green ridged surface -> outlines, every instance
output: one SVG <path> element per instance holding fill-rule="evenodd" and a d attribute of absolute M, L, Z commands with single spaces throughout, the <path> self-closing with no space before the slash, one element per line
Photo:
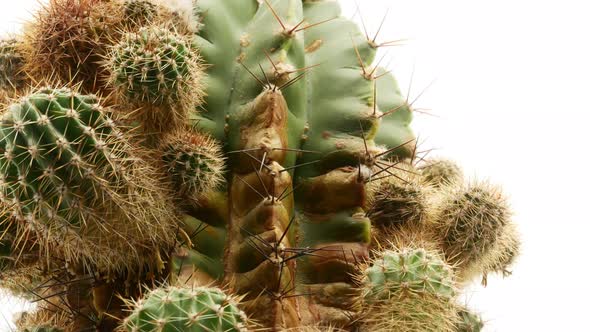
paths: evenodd
<path fill-rule="evenodd" d="M 241 273 L 253 273 L 243 278 L 269 278 L 271 291 L 276 283 L 269 272 L 263 272 L 261 265 L 273 263 L 252 244 L 262 242 L 253 235 L 272 241 L 276 238 L 270 229 L 258 228 L 256 232 L 236 230 L 258 213 L 264 214 L 266 210 L 259 207 L 255 190 L 236 189 L 245 186 L 239 182 L 252 181 L 248 186 L 256 186 L 260 195 L 276 195 L 274 185 L 258 186 L 265 178 L 248 177 L 243 173 L 265 172 L 260 160 L 276 162 L 290 171 L 285 192 L 293 192 L 293 203 L 284 204 L 288 217 L 278 207 L 274 216 L 275 230 L 280 236 L 289 220 L 295 215 L 295 224 L 289 229 L 285 245 L 313 248 L 320 251 L 317 256 L 303 255 L 298 261 L 297 282 L 303 284 L 330 282 L 352 282 L 350 273 L 354 272 L 354 261 L 368 258 L 371 224 L 363 215 L 366 204 L 364 179 L 356 180 L 357 169 L 361 162 L 363 177 L 372 171 L 374 158 L 409 157 L 412 152 L 414 137 L 409 127 L 413 114 L 401 95 L 395 79 L 382 68 L 370 69 L 377 49 L 360 31 L 352 21 L 342 17 L 338 3 L 333 1 L 269 0 L 200 0 L 196 4 L 203 26 L 195 38 L 207 68 L 205 104 L 189 116 L 191 124 L 209 133 L 222 142 L 229 161 L 230 228 L 229 233 L 230 257 L 235 254 L 238 262 L 228 264 Z M 329 258 L 322 258 L 322 247 L 330 247 Z M 266 131 L 267 135 L 260 134 L 260 142 L 253 141 L 252 135 Z M 281 268 L 283 278 L 296 268 Z M 264 284 L 262 280 L 251 292 L 259 293 Z M 299 69 L 311 67 L 298 81 Z M 291 149 L 282 154 L 270 148 Z M 268 153 L 254 149 L 265 145 Z M 290 79 L 297 80 L 278 91 Z M 250 156 L 240 151 L 249 149 Z M 331 172 L 337 176 L 323 177 Z M 380 115 L 394 109 L 390 115 Z M 339 201 L 344 196 L 354 197 Z M 281 289 L 291 288 L 286 283 Z M 404 144 L 400 149 L 391 149 Z"/>
<path fill-rule="evenodd" d="M 244 116 L 243 112 L 246 104 L 254 100 L 263 90 L 262 85 L 248 73 L 244 66 L 253 72 L 261 79 L 265 79 L 259 68 L 259 64 L 270 76 L 272 65 L 266 58 L 265 51 L 272 55 L 274 63 L 281 62 L 300 69 L 306 64 L 303 52 L 303 40 L 296 38 L 289 39 L 282 36 L 277 28 L 278 24 L 271 12 L 264 4 L 253 0 L 206 0 L 197 2 L 198 11 L 202 13 L 202 22 L 203 26 L 195 40 L 201 52 L 204 62 L 212 66 L 207 69 L 205 109 L 192 115 L 192 122 L 206 130 L 219 140 L 225 142 L 227 151 L 239 150 L 240 124 Z M 305 103 L 306 97 L 305 82 L 301 81 L 282 91 L 288 106 L 289 148 L 298 148 L 305 121 Z M 280 13 L 291 23 L 302 19 L 302 10 L 300 1 L 271 1 L 273 8 Z M 288 162 L 282 166 L 287 167 L 294 164 L 296 155 L 290 154 Z"/>
<path fill-rule="evenodd" d="M 196 56 L 193 52 L 191 44 L 181 36 L 167 29 L 155 27 L 143 27 L 136 32 L 128 33 L 114 49 L 114 56 L 112 65 L 114 86 L 121 90 L 125 90 L 125 96 L 131 100 L 142 101 L 157 105 L 160 104 L 177 102 L 187 95 L 192 94 L 187 90 L 194 87 L 184 83 L 191 80 L 191 62 L 196 61 Z"/>
<path fill-rule="evenodd" d="M 131 332 L 176 332 L 180 331 L 193 332 L 228 331 L 246 331 L 246 318 L 233 299 L 217 288 L 196 287 L 191 289 L 171 287 L 158 289 L 151 292 L 137 304 L 131 314 L 124 322 L 124 327 Z"/>
<path fill-rule="evenodd" d="M 403 297 L 405 292 L 412 293 L 428 293 L 447 298 L 454 296 L 455 292 L 453 285 L 453 277 L 451 269 L 441 258 L 434 254 L 430 253 L 423 249 L 408 249 L 410 250 L 396 251 L 388 250 L 383 252 L 364 273 L 365 278 L 364 283 L 366 292 L 367 300 L 385 300 L 401 296 Z"/>
<path fill-rule="evenodd" d="M 29 327 L 24 329 L 23 332 L 63 332 L 64 330 L 59 328 L 46 326 L 38 326 L 34 327 Z"/>

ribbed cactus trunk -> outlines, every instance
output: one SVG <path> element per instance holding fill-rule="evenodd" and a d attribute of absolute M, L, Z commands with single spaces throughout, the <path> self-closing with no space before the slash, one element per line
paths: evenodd
<path fill-rule="evenodd" d="M 380 68 L 370 68 L 378 46 L 363 35 L 353 23 L 341 17 L 338 3 L 328 1 L 276 0 L 272 1 L 202 0 L 197 3 L 204 27 L 195 38 L 205 62 L 209 64 L 205 111 L 191 115 L 193 123 L 224 142 L 230 170 L 227 192 L 228 232 L 224 263 L 225 279 L 237 293 L 246 294 L 246 307 L 262 324 L 278 329 L 319 322 L 344 326 L 349 322 L 352 312 L 353 274 L 359 264 L 368 258 L 371 223 L 365 212 L 366 200 L 365 188 L 373 173 L 388 167 L 387 158 L 394 156 L 409 157 L 413 146 L 413 136 L 408 126 L 412 116 L 392 77 Z"/>

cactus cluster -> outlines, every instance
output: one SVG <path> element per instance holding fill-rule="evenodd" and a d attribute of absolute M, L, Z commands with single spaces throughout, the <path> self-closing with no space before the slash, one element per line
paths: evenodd
<path fill-rule="evenodd" d="M 33 313 L 23 315 L 17 322 L 19 331 L 256 331 L 479 331 L 482 320 L 456 302 L 464 283 L 496 272 L 508 276 L 520 249 L 519 235 L 504 194 L 490 183 L 465 179 L 460 167 L 446 159 L 425 159 L 410 128 L 414 109 L 401 92 L 393 76 L 375 60 L 377 51 L 390 43 L 380 43 L 343 16 L 336 0 L 199 0 L 184 8 L 175 0 L 49 0 L 26 27 L 23 36 L 0 42 L 0 97 L 2 106 L 0 128 L 0 287 L 39 304 Z"/>

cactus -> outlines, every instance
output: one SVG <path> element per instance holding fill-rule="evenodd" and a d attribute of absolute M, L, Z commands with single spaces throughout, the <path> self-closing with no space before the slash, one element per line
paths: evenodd
<path fill-rule="evenodd" d="M 361 278 L 361 282 L 363 286 L 362 302 L 365 309 L 364 328 L 368 330 L 387 331 L 454 331 L 456 324 L 456 307 L 454 303 L 455 289 L 452 269 L 436 252 L 432 252 L 421 249 L 405 248 L 396 250 L 387 250 L 381 253 L 364 272 Z"/>
<path fill-rule="evenodd" d="M 2 110 L 0 129 L 0 261 L 0 288 L 21 282 L 33 299 L 40 302 L 40 316 L 25 328 L 53 326 L 68 332 L 85 330 L 170 331 L 239 331 L 247 329 L 298 330 L 456 331 L 463 316 L 455 300 L 462 282 L 476 275 L 508 271 L 520 246 L 503 196 L 489 184 L 465 184 L 459 166 L 439 158 L 416 165 L 420 153 L 410 125 L 414 112 L 390 73 L 373 60 L 382 45 L 341 15 L 336 0 L 200 0 L 185 8 L 177 0 L 51 0 L 40 11 L 17 46 L 28 85 L 46 81 L 52 88 L 18 88 L 18 100 Z M 21 277 L 31 272 L 31 281 Z"/>
<path fill-rule="evenodd" d="M 90 0 L 50 0 L 47 4 L 43 4 L 35 20 L 30 22 L 26 27 L 25 37 L 21 49 L 25 62 L 25 71 L 35 78 L 41 80 L 46 79 L 57 80 L 63 83 L 71 82 L 81 83 L 83 92 L 90 93 L 99 92 L 104 72 L 100 70 L 100 63 L 114 34 L 118 33 L 121 21 L 115 10 L 115 2 Z"/>
<path fill-rule="evenodd" d="M 133 115 L 145 128 L 149 132 L 157 132 L 180 127 L 184 124 L 188 109 L 198 104 L 202 95 L 200 79 L 201 66 L 199 58 L 192 47 L 191 42 L 182 36 L 167 29 L 156 27 L 151 28 L 143 27 L 139 31 L 126 34 L 119 43 L 112 48 L 108 66 L 111 72 L 110 82 L 122 99 L 132 105 L 128 108 L 133 111 Z"/>
<path fill-rule="evenodd" d="M 4 115 L 0 127 L 0 147 L 4 152 L 0 157 L 1 200 L 3 209 L 9 212 L 20 230 L 33 229 L 45 241 L 39 241 L 39 245 L 54 255 L 60 253 L 66 261 L 88 263 L 102 271 L 120 270 L 146 260 L 146 253 L 155 254 L 154 248 L 167 247 L 171 238 L 170 233 L 175 217 L 170 201 L 156 184 L 150 182 L 149 177 L 155 173 L 148 163 L 137 160 L 140 151 L 129 144 L 123 131 L 117 128 L 115 123 L 101 107 L 98 99 L 92 96 L 82 95 L 68 89 L 40 89 L 12 105 Z"/>
<path fill-rule="evenodd" d="M 11 39 L 6 39 L 0 40 L 0 90 L 11 91 L 21 89 L 25 83 L 25 78 L 22 69 L 24 62 L 21 54 L 18 49 L 19 41 L 13 38 Z"/>
<path fill-rule="evenodd" d="M 376 181 L 370 187 L 370 194 L 368 214 L 373 226 L 373 247 L 378 246 L 384 247 L 399 233 L 403 233 L 403 228 L 410 228 L 414 232 L 429 225 L 432 221 L 433 210 L 429 201 L 429 194 L 430 186 L 414 167 L 399 163 L 389 171 L 394 176 L 387 176 L 383 179 Z"/>
<path fill-rule="evenodd" d="M 453 297 L 455 293 L 451 268 L 437 255 L 422 249 L 407 249 L 398 251 L 387 250 L 381 253 L 380 257 L 372 262 L 371 266 L 365 270 L 363 283 L 366 290 L 366 296 L 369 301 L 376 300 L 387 300 L 416 292 L 425 292 L 434 294 L 441 297 Z"/>
<path fill-rule="evenodd" d="M 466 185 L 461 185 L 449 188 L 442 195 L 438 220 L 445 254 L 450 261 L 464 271 L 474 267 L 480 269 L 485 259 L 492 251 L 498 239 L 510 221 L 511 213 L 505 197 L 499 188 L 484 182 L 476 182 Z"/>
<path fill-rule="evenodd" d="M 427 161 L 418 168 L 422 175 L 424 181 L 429 183 L 436 187 L 441 187 L 453 184 L 460 184 L 463 180 L 463 170 L 454 162 L 447 159 L 442 159 L 432 159 Z"/>
<path fill-rule="evenodd" d="M 334 2 L 268 1 L 198 1 L 197 12 L 203 13 L 196 43 L 206 64 L 211 65 L 207 72 L 204 111 L 189 114 L 192 123 L 224 143 L 228 155 L 230 216 L 225 279 L 237 293 L 248 293 L 244 301 L 252 304 L 254 317 L 266 324 L 280 328 L 300 325 L 301 321 L 323 319 L 330 323 L 328 312 L 346 312 L 345 303 L 314 304 L 318 310 L 306 311 L 306 299 L 295 295 L 331 285 L 337 286 L 345 293 L 353 287 L 349 273 L 356 269 L 354 262 L 369 256 L 370 221 L 365 215 L 365 184 L 376 161 L 387 164 L 386 157 L 412 155 L 413 136 L 408 128 L 411 112 L 392 77 L 379 68 L 369 69 L 377 48 L 361 34 L 353 23 L 341 17 L 338 4 Z M 317 250 L 323 251 L 321 255 L 310 255 Z M 298 267 L 292 257 L 300 257 Z M 245 263 L 243 257 L 254 257 Z M 299 285 L 292 284 L 295 279 L 300 280 Z M 302 315 L 297 314 L 298 307 L 302 308 Z M 396 107 L 399 111 L 387 113 Z"/>
<path fill-rule="evenodd" d="M 471 312 L 467 309 L 463 307 L 458 314 L 460 319 L 457 328 L 456 332 L 479 332 L 484 328 L 484 323 L 479 315 Z"/>
<path fill-rule="evenodd" d="M 480 269 L 473 272 L 483 274 L 483 278 L 484 286 L 487 282 L 487 275 L 490 273 L 497 273 L 501 274 L 505 277 L 511 274 L 511 269 L 519 255 L 521 248 L 520 237 L 516 226 L 513 222 L 509 222 L 503 229 L 496 242 L 489 254 L 485 257 Z"/>
<path fill-rule="evenodd" d="M 123 11 L 125 18 L 136 24 L 144 26 L 153 22 L 157 18 L 158 14 L 158 6 L 152 2 L 148 0 L 128 0 L 124 2 Z"/>
<path fill-rule="evenodd" d="M 194 205 L 198 205 L 198 201 L 202 195 L 213 191 L 224 182 L 224 159 L 219 144 L 207 135 L 185 131 L 179 131 L 168 136 L 163 140 L 162 157 L 166 168 L 175 186 L 177 192 L 183 197 L 193 202 Z"/>
<path fill-rule="evenodd" d="M 181 331 L 203 332 L 208 331 L 246 331 L 247 317 L 237 306 L 238 300 L 225 294 L 221 289 L 204 287 L 186 288 L 168 287 L 155 289 L 139 302 L 131 304 L 133 308 L 130 316 L 126 318 L 123 324 L 127 331 L 131 332 L 136 331 L 160 331 L 164 332 Z"/>

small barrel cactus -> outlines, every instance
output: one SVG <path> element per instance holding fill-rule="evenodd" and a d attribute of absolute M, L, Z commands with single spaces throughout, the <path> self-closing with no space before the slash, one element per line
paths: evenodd
<path fill-rule="evenodd" d="M 393 299 L 417 292 L 430 293 L 442 297 L 452 298 L 455 294 L 452 270 L 439 256 L 423 249 L 408 249 L 396 252 L 391 250 L 384 251 L 379 258 L 374 260 L 370 267 L 365 270 L 363 283 L 365 288 L 368 301 Z"/>
<path fill-rule="evenodd" d="M 77 262 L 91 262 L 102 271 L 118 270 L 123 267 L 137 265 L 130 257 L 134 257 L 138 262 L 145 261 L 145 252 L 153 252 L 154 247 L 166 247 L 171 240 L 170 232 L 175 216 L 169 200 L 155 183 L 150 183 L 148 174 L 157 174 L 147 163 L 137 160 L 139 151 L 131 146 L 125 134 L 108 115 L 95 96 L 82 95 L 68 89 L 54 89 L 46 88 L 37 91 L 23 98 L 4 113 L 0 127 L 0 192 L 1 206 L 21 232 L 32 230 L 47 240 L 38 242 L 46 250 L 56 254 L 61 253 L 66 261 Z"/>
<path fill-rule="evenodd" d="M 473 274 L 506 273 L 517 255 L 520 243 L 502 194 L 487 184 L 466 184 L 459 166 L 442 159 L 424 160 L 410 126 L 414 109 L 388 70 L 375 61 L 378 49 L 393 43 L 382 43 L 342 15 L 337 0 L 48 0 L 15 46 L 30 86 L 49 84 L 52 88 L 17 88 L 12 96 L 0 86 L 0 100 L 15 100 L 1 110 L 0 135 L 0 280 L 0 285 L 18 294 L 29 291 L 41 310 L 22 327 L 30 329 L 45 326 L 66 331 L 242 331 L 251 327 L 274 331 L 356 330 L 457 332 L 462 316 L 456 301 L 459 286 Z M 0 83 L 7 82 L 12 69 L 3 71 Z M 0 67 L 9 62 L 0 49 Z"/>
<path fill-rule="evenodd" d="M 367 215 L 371 218 L 373 229 L 373 247 L 377 246 L 386 247 L 402 228 L 410 228 L 417 229 L 425 227 L 431 222 L 433 210 L 430 205 L 428 192 L 430 187 L 417 172 L 415 168 L 405 164 L 396 164 L 388 171 L 392 175 L 382 175 L 386 178 L 377 181 L 370 188 L 369 208 Z"/>
<path fill-rule="evenodd" d="M 198 104 L 202 96 L 200 60 L 190 40 L 185 37 L 166 28 L 154 27 L 142 27 L 139 31 L 126 34 L 120 43 L 114 46 L 111 51 L 111 59 L 107 66 L 111 71 L 110 83 L 122 99 L 130 104 L 140 108 L 132 113 L 148 132 L 165 130 L 182 126 L 186 118 L 188 110 Z"/>
<path fill-rule="evenodd" d="M 363 296 L 361 300 L 365 309 L 364 326 L 366 330 L 411 332 L 409 331 L 453 331 L 457 323 L 455 299 L 456 292 L 452 268 L 436 253 L 421 249 L 406 248 L 401 250 L 387 250 L 381 253 L 364 272 L 361 278 L 363 289 Z"/>
<path fill-rule="evenodd" d="M 248 319 L 244 313 L 239 309 L 237 299 L 227 295 L 221 290 L 217 288 L 203 287 L 186 288 L 169 287 L 155 289 L 138 302 L 132 304 L 133 308 L 132 312 L 125 320 L 123 324 L 128 332 L 168 332 L 183 331 L 194 332 L 223 331 L 246 331 Z"/>

